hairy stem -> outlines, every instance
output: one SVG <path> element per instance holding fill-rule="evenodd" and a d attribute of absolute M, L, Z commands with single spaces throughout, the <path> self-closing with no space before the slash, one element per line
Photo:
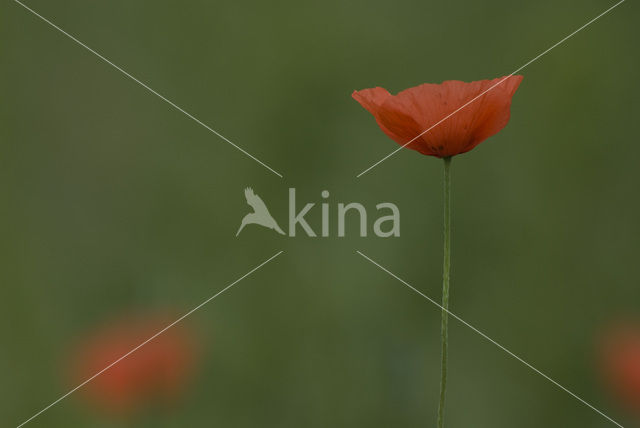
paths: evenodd
<path fill-rule="evenodd" d="M 444 419 L 447 377 L 448 339 L 448 315 L 450 272 L 450 245 L 451 223 L 450 216 L 451 208 L 450 200 L 451 176 L 450 169 L 452 157 L 446 157 L 444 160 L 444 178 L 443 193 L 444 209 L 444 247 L 443 270 L 442 300 L 441 337 L 441 372 L 440 395 L 437 426 L 439 428 L 443 428 L 444 424 Z"/>

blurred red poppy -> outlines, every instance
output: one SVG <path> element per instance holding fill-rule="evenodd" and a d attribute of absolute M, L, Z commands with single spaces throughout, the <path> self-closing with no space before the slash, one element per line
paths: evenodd
<path fill-rule="evenodd" d="M 352 97 L 373 115 L 382 131 L 400 145 L 405 145 L 415 138 L 415 140 L 406 146 L 423 154 L 443 158 L 467 152 L 489 137 L 500 131 L 509 122 L 511 100 L 524 76 L 514 75 L 495 79 L 476 81 L 468 83 L 460 81 L 446 81 L 440 84 L 423 84 L 403 91 L 394 96 L 385 89 L 380 87 L 353 92 Z"/>
<path fill-rule="evenodd" d="M 156 401 L 166 402 L 172 400 L 182 391 L 191 371 L 195 355 L 194 344 L 182 325 L 175 325 L 117 363 L 85 385 L 82 390 L 88 398 L 100 408 L 120 414 L 128 414 L 139 408 Z M 74 381 L 79 383 L 93 376 L 163 329 L 170 321 L 157 317 L 122 319 L 99 330 L 85 343 L 81 346 L 74 361 Z"/>
<path fill-rule="evenodd" d="M 606 335 L 602 346 L 603 366 L 606 380 L 616 396 L 627 406 L 640 417 L 640 327 L 632 327 L 630 323 L 611 330 Z"/>

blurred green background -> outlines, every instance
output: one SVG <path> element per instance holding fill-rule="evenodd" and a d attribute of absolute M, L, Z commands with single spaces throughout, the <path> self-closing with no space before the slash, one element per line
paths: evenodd
<path fill-rule="evenodd" d="M 169 310 L 184 313 L 281 249 L 284 254 L 184 321 L 201 340 L 202 356 L 198 372 L 180 405 L 140 419 L 135 426 L 308 427 L 435 427 L 439 381 L 439 315 L 438 309 L 356 254 L 359 249 L 431 297 L 439 300 L 441 283 L 441 161 L 405 149 L 359 179 L 354 176 L 397 147 L 350 96 L 352 90 L 381 85 L 394 92 L 425 82 L 484 79 L 505 76 L 613 4 L 605 1 L 480 2 L 288 1 L 27 1 L 28 5 L 284 175 L 277 177 L 10 0 L 0 4 L 0 408 L 3 427 L 18 424 L 74 386 L 64 374 L 74 346 L 97 326 L 124 313 Z M 605 389 L 597 365 L 597 334 L 614 319 L 640 313 L 639 105 L 638 4 L 629 1 L 522 71 L 525 78 L 514 98 L 511 121 L 502 132 L 453 162 L 453 261 L 451 310 L 621 423 L 637 427 Z M 452 319 L 447 427 L 601 427 L 614 425 Z M 299 201 L 321 203 L 320 191 L 328 189 L 333 217 L 338 202 L 362 202 L 373 216 L 375 203 L 393 201 L 401 210 L 401 238 L 358 237 L 356 222 L 347 224 L 347 237 L 286 237 L 253 225 L 234 237 L 247 208 L 242 189 L 252 185 L 284 228 L 287 217 L 287 188 L 296 187 Z M 44 427 L 120 426 L 86 407 L 80 390 L 29 424 Z M 319 207 L 315 207 L 308 221 L 319 230 Z"/>

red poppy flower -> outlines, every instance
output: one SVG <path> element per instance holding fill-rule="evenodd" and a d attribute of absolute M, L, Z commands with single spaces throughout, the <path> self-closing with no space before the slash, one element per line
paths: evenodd
<path fill-rule="evenodd" d="M 603 342 L 603 363 L 606 380 L 613 391 L 619 399 L 640 417 L 640 329 L 626 326 L 616 328 L 608 334 Z"/>
<path fill-rule="evenodd" d="M 446 81 L 440 84 L 423 84 L 403 91 L 394 96 L 385 89 L 380 87 L 353 92 L 352 97 L 373 115 L 383 132 L 400 145 L 413 141 L 406 146 L 423 154 L 443 158 L 467 152 L 489 137 L 497 133 L 507 124 L 510 117 L 511 100 L 523 77 L 518 75 L 489 80 L 476 81 L 468 83 L 460 81 Z"/>
<path fill-rule="evenodd" d="M 181 326 L 174 326 L 135 351 L 86 384 L 82 390 L 90 400 L 103 409 L 124 415 L 156 400 L 166 401 L 176 397 L 182 389 L 191 370 L 194 357 L 193 343 Z M 126 354 L 169 324 L 169 321 L 160 318 L 144 319 L 135 318 L 119 321 L 96 332 L 80 349 L 74 361 L 74 381 L 78 383 L 88 379 Z"/>

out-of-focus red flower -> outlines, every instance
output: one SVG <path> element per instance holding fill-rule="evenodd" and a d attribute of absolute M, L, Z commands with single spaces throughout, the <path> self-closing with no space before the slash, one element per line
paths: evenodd
<path fill-rule="evenodd" d="M 99 407 L 118 414 L 128 414 L 151 403 L 159 401 L 165 403 L 174 399 L 182 392 L 193 366 L 195 354 L 194 342 L 183 325 L 175 325 L 120 361 L 85 385 L 81 391 L 94 403 Z M 74 382 L 80 383 L 99 372 L 166 327 L 172 321 L 161 317 L 135 318 L 120 319 L 98 330 L 81 346 L 74 360 Z"/>
<path fill-rule="evenodd" d="M 634 327 L 629 323 L 610 330 L 604 337 L 602 344 L 602 360 L 606 380 L 616 396 L 620 400 L 640 417 L 640 326 Z"/>
<path fill-rule="evenodd" d="M 423 154 L 442 158 L 464 153 L 472 149 L 486 139 L 500 131 L 509 122 L 511 100 L 523 78 L 520 74 L 496 79 L 470 82 L 454 81 L 446 81 L 440 84 L 423 84 L 392 95 L 386 89 L 379 87 L 353 92 L 352 97 L 373 115 L 382 131 L 399 144 L 403 146 L 415 138 L 413 142 L 406 146 Z M 425 131 L 476 97 L 479 97 L 425 133 Z"/>

